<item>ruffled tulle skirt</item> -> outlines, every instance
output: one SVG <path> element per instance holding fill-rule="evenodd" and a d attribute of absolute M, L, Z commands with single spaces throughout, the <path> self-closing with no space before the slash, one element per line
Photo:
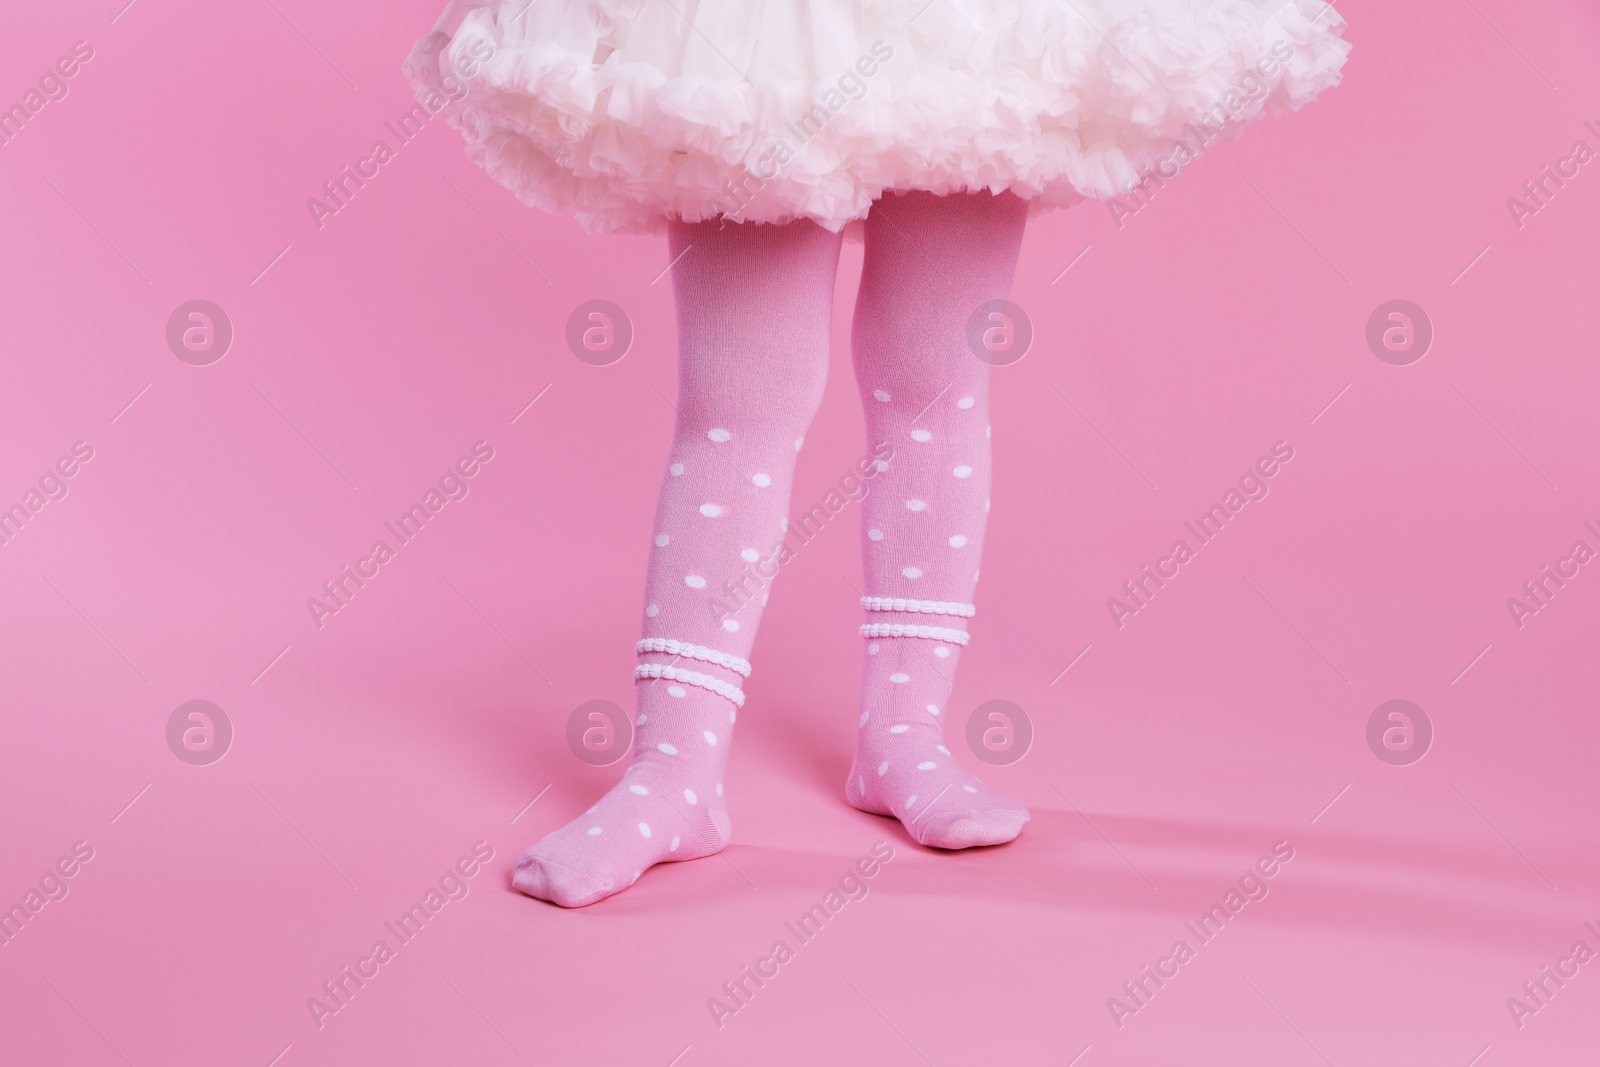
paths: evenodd
<path fill-rule="evenodd" d="M 1121 195 L 1153 174 L 1169 178 L 1212 143 L 1267 113 L 1299 108 L 1338 81 L 1348 50 L 1341 16 L 1320 0 L 455 0 L 434 31 L 417 43 L 405 67 L 424 108 L 445 115 L 465 135 L 469 156 L 530 205 L 574 214 L 590 231 L 651 232 L 668 217 L 780 222 L 807 217 L 837 232 L 887 190 L 1010 190 L 1042 207 Z"/>

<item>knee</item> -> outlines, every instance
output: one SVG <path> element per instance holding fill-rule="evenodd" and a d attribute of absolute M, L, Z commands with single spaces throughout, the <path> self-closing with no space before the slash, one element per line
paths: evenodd
<path fill-rule="evenodd" d="M 826 365 L 812 365 L 794 365 L 775 375 L 770 365 L 748 373 L 721 373 L 714 375 L 688 375 L 681 381 L 677 405 L 681 422 L 694 426 L 713 427 L 742 427 L 745 439 L 792 440 L 805 432 L 820 406 L 826 380 Z"/>
<path fill-rule="evenodd" d="M 678 402 L 678 433 L 696 437 L 705 436 L 716 442 L 737 438 L 744 446 L 762 449 L 785 447 L 795 451 L 799 439 L 803 437 L 817 409 L 820 396 L 790 392 L 776 396 L 760 393 L 718 393 Z"/>

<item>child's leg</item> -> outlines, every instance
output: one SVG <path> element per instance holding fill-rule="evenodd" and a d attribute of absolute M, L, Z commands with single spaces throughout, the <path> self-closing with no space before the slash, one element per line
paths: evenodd
<path fill-rule="evenodd" d="M 673 444 L 657 505 L 636 677 L 637 723 L 631 764 L 621 781 L 584 816 L 544 838 L 520 857 L 512 882 L 525 893 L 571 907 L 591 903 L 627 887 L 655 862 L 696 858 L 718 852 L 728 841 L 730 828 L 722 786 L 732 726 L 766 592 L 754 573 L 774 574 L 773 547 L 781 541 L 797 451 L 822 395 L 827 367 L 833 292 L 840 238 L 808 221 L 782 226 L 725 223 L 671 224 L 669 237 L 678 325 L 679 383 Z"/>
<path fill-rule="evenodd" d="M 1012 840 L 1030 817 L 1024 805 L 989 790 L 962 769 L 942 738 L 950 695 L 978 575 L 990 486 L 990 449 L 987 407 L 988 364 L 977 359 L 966 338 L 968 319 L 981 303 L 1007 297 L 1024 229 L 1027 203 L 1013 195 L 908 193 L 880 199 L 867 218 L 864 270 L 853 326 L 854 363 L 871 447 L 887 441 L 894 451 L 863 502 L 863 555 L 866 590 L 865 656 L 856 755 L 846 787 L 850 803 L 871 813 L 896 815 L 919 842 L 950 849 Z"/>

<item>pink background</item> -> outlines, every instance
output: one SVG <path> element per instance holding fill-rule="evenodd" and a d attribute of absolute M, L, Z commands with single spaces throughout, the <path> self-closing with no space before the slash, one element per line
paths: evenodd
<path fill-rule="evenodd" d="M 80 839 L 95 856 L 0 954 L 0 1062 L 24 1064 L 1006 1064 L 1557 1065 L 1590 1063 L 1600 1039 L 1600 964 L 1590 964 L 1519 1031 L 1505 1002 L 1600 923 L 1595 774 L 1600 567 L 1592 563 L 1519 631 L 1505 600 L 1600 522 L 1595 304 L 1600 160 L 1518 229 L 1505 202 L 1600 120 L 1600 16 L 1583 0 L 1343 2 L 1355 48 L 1342 88 L 1211 152 L 1119 230 L 1099 203 L 1034 220 L 1013 292 L 1038 329 L 1028 358 L 996 373 L 996 498 L 976 627 L 953 704 L 1016 700 L 1038 733 L 1025 759 L 983 774 L 1036 813 L 1020 841 L 985 853 L 934 854 L 843 802 L 858 662 L 854 516 L 807 548 L 780 581 L 761 633 L 728 785 L 736 829 L 725 858 L 654 868 L 629 893 L 573 913 L 509 890 L 515 853 L 586 807 L 621 771 L 580 764 L 562 740 L 568 712 L 592 697 L 626 703 L 651 510 L 672 414 L 672 310 L 662 241 L 597 238 L 523 207 L 466 162 L 457 135 L 435 120 L 319 232 L 304 202 L 411 104 L 398 65 L 437 2 L 72 0 L 8 11 L 0 46 L 0 101 L 11 102 L 79 39 L 96 55 L 1 153 L 0 504 L 19 500 L 53 460 L 86 439 L 95 456 L 0 554 L 4 736 L 0 754 L 0 903 L 9 906 Z M 477 439 L 497 450 L 470 489 L 319 632 L 304 604 Z M 1278 439 L 1296 450 L 1270 489 L 1120 631 L 1104 604 Z M 897 852 L 872 885 L 719 1031 L 705 1005 L 879 839 Z M 488 867 L 319 1031 L 305 1003 L 479 839 L 495 850 Z M 1278 840 L 1297 850 L 1271 887 L 1119 1030 L 1106 1004 Z M 795 503 L 815 499 L 863 448 L 848 366 L 847 325 L 860 250 L 851 246 L 840 274 L 834 376 L 801 462 Z M 578 362 L 562 340 L 571 309 L 595 297 L 620 303 L 638 332 L 627 358 L 605 369 Z M 1420 363 L 1390 367 L 1365 347 L 1367 316 L 1394 297 L 1425 307 L 1438 336 Z M 238 334 L 220 363 L 191 367 L 166 348 L 166 318 L 193 297 L 220 303 Z M 1425 708 L 1438 734 L 1422 762 L 1390 767 L 1366 748 L 1367 716 L 1395 697 Z M 221 762 L 191 767 L 166 746 L 168 715 L 197 697 L 225 708 L 237 735 Z"/>

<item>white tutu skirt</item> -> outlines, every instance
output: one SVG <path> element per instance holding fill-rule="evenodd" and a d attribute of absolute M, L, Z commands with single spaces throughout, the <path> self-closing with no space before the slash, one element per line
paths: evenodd
<path fill-rule="evenodd" d="M 669 218 L 785 222 L 805 217 L 838 232 L 887 190 L 1011 191 L 1043 207 L 1122 195 L 1153 173 L 1168 179 L 1216 140 L 1269 112 L 1298 108 L 1338 81 L 1348 51 L 1343 20 L 1326 0 L 453 0 L 435 30 L 416 44 L 405 66 L 422 105 L 462 130 L 470 157 L 528 204 L 572 214 L 592 232 L 654 232 Z"/>

